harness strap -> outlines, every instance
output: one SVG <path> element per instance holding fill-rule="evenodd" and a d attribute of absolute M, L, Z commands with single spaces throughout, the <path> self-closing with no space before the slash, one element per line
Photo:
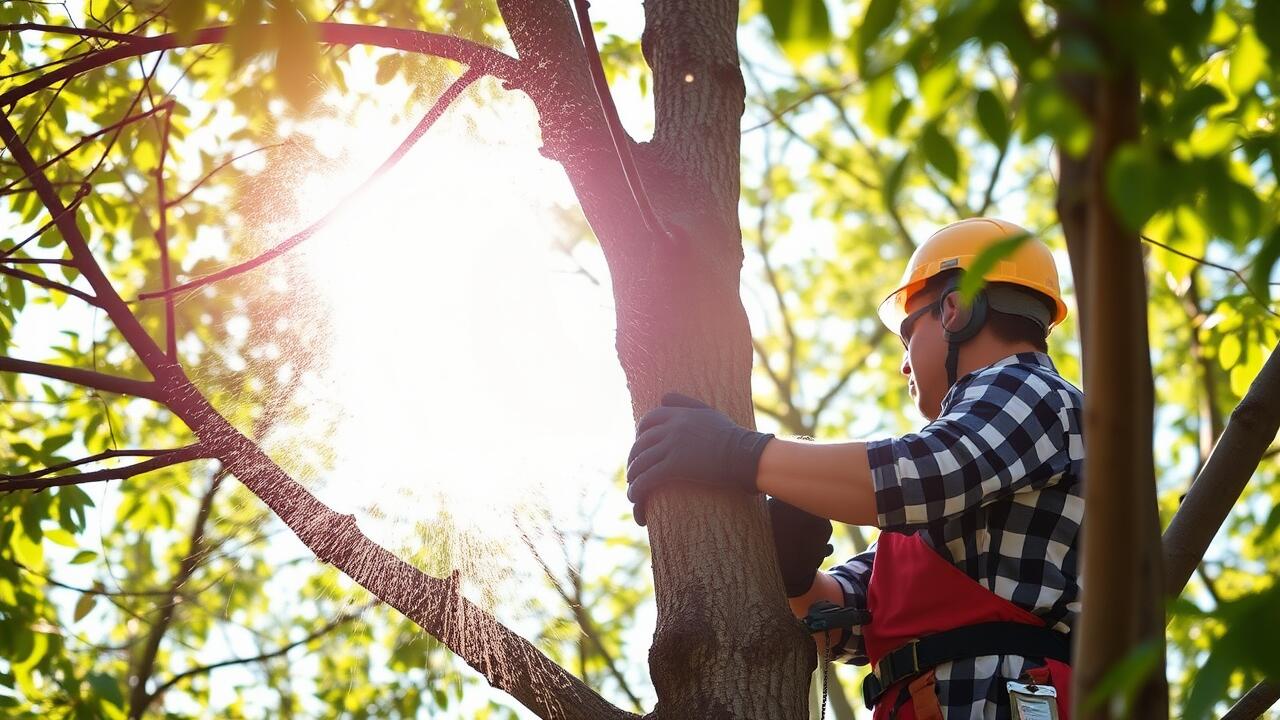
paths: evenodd
<path fill-rule="evenodd" d="M 872 709 L 888 689 L 903 680 L 914 677 L 943 663 L 961 659 L 990 655 L 1016 655 L 1026 657 L 1053 659 L 1069 664 L 1071 649 L 1070 636 L 1046 627 L 1015 622 L 991 622 L 960 627 L 922 637 L 885 654 L 876 664 L 863 682 L 863 700 L 868 709 Z"/>

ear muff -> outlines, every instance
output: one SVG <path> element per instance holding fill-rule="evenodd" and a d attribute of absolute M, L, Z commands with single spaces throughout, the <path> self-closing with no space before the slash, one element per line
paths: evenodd
<path fill-rule="evenodd" d="M 943 293 L 939 300 L 939 309 L 943 311 L 943 323 L 944 337 L 948 342 L 959 343 L 965 342 L 976 336 L 986 322 L 988 314 L 989 305 L 985 290 L 981 290 L 976 294 L 971 303 L 967 304 L 960 298 L 958 289 L 952 289 Z M 945 299 L 956 294 L 957 314 L 947 323 L 945 316 Z"/>
<path fill-rule="evenodd" d="M 943 320 L 944 339 L 949 343 L 945 366 L 948 378 L 948 386 L 954 386 L 958 378 L 958 357 L 960 345 L 976 336 L 981 330 L 987 319 L 989 306 L 985 289 L 978 292 L 969 304 L 964 303 L 958 295 L 959 276 L 957 276 L 949 288 L 943 291 L 938 301 L 938 308 Z M 945 316 L 945 299 L 953 294 L 957 295 L 956 300 L 957 314 L 947 323 Z"/>

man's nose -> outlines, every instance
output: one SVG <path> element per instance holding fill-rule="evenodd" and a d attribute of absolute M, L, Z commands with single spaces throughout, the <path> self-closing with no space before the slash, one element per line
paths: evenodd
<path fill-rule="evenodd" d="M 904 353 L 901 364 L 900 371 L 903 375 L 908 376 L 911 374 L 911 367 L 908 353 Z"/>

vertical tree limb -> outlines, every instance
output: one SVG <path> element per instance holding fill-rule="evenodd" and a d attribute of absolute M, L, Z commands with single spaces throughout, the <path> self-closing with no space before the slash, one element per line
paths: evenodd
<path fill-rule="evenodd" d="M 1077 91 L 1093 100 L 1088 110 L 1095 138 L 1086 166 L 1064 160 L 1059 202 L 1078 286 L 1084 289 L 1081 300 L 1086 395 L 1084 433 L 1088 441 L 1084 495 L 1087 512 L 1082 539 L 1081 616 L 1075 627 L 1074 696 L 1078 718 L 1110 718 L 1114 709 L 1109 702 L 1096 703 L 1086 711 L 1086 701 L 1107 675 L 1141 645 L 1156 644 L 1163 659 L 1164 623 L 1154 465 L 1152 449 L 1154 398 L 1147 333 L 1147 295 L 1139 235 L 1121 221 L 1107 189 L 1107 169 L 1118 148 L 1137 140 L 1139 132 L 1139 83 L 1132 55 L 1117 42 L 1116 29 L 1128 26 L 1142 7 L 1136 0 L 1113 0 L 1099 5 L 1088 17 L 1076 17 L 1067 7 L 1062 10 L 1064 32 L 1080 31 L 1103 59 L 1099 74 L 1080 79 Z M 1145 677 L 1136 690 L 1133 711 L 1138 718 L 1167 718 L 1167 691 L 1162 671 Z"/>

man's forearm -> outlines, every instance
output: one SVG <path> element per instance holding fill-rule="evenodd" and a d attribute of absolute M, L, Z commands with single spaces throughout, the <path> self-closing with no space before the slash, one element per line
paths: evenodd
<path fill-rule="evenodd" d="M 813 585 L 805 594 L 797 597 L 787 598 L 794 615 L 798 618 L 802 619 L 808 614 L 809 608 L 813 603 L 823 600 L 831 602 L 839 606 L 844 606 L 845 601 L 844 594 L 837 580 L 831 576 L 821 572 L 817 572 Z M 841 632 L 825 633 L 830 645 L 833 646 L 840 640 Z M 821 644 L 824 632 L 813 633 L 815 642 Z"/>
<path fill-rule="evenodd" d="M 757 481 L 759 490 L 818 516 L 850 524 L 876 526 L 877 518 L 871 473 L 865 444 L 860 442 L 818 443 L 774 438 L 765 448 L 760 460 Z"/>

